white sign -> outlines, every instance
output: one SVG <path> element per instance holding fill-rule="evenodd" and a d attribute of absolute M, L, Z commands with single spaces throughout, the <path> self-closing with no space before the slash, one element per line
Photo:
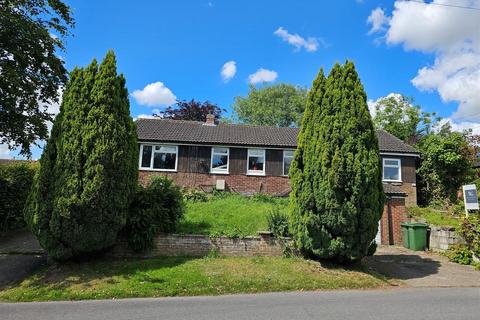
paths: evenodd
<path fill-rule="evenodd" d="M 477 210 L 479 209 L 478 196 L 476 188 L 476 185 L 464 185 L 463 188 L 463 193 L 464 197 L 465 209 L 468 216 L 468 210 Z"/>

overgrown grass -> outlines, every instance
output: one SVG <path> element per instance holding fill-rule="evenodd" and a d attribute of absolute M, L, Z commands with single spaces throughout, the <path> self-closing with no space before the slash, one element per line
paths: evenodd
<path fill-rule="evenodd" d="M 444 212 L 431 208 L 409 207 L 411 208 L 407 208 L 410 217 L 417 219 L 422 219 L 426 221 L 426 223 L 437 226 L 441 226 L 452 227 L 456 229 L 459 229 L 461 222 L 460 218 L 452 215 L 447 212 Z"/>
<path fill-rule="evenodd" d="M 0 291 L 0 301 L 9 301 L 13 302 L 26 301 L 73 300 L 143 297 L 210 295 L 300 290 L 335 289 L 360 289 L 386 287 L 394 284 L 381 277 L 364 272 L 364 268 L 360 266 L 350 269 L 335 265 L 323 266 L 319 263 L 298 258 L 263 257 L 193 258 L 180 257 L 142 260 L 100 260 L 49 266 L 19 284 Z"/>
<path fill-rule="evenodd" d="M 263 195 L 247 197 L 236 194 L 223 194 L 225 195 L 215 196 L 204 202 L 195 202 L 187 201 L 187 209 L 178 229 L 178 232 L 184 234 L 203 234 L 213 236 L 219 236 L 242 237 L 256 235 L 257 231 L 267 229 L 267 215 L 273 206 L 277 206 L 281 212 L 286 212 L 288 203 L 288 198 L 274 198 Z"/>

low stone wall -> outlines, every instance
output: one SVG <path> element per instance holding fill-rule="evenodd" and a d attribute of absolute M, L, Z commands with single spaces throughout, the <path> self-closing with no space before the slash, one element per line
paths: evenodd
<path fill-rule="evenodd" d="M 430 227 L 429 244 L 429 249 L 435 251 L 444 251 L 448 249 L 449 245 L 453 244 L 462 243 L 464 242 L 462 238 L 451 228 L 444 228 L 433 226 Z"/>
<path fill-rule="evenodd" d="M 282 256 L 284 253 L 285 244 L 288 239 L 277 239 L 267 234 L 259 237 L 247 237 L 242 239 L 225 237 L 210 238 L 209 236 L 201 235 L 188 235 L 162 234 L 155 237 L 153 248 L 145 252 L 136 253 L 129 249 L 126 241 L 120 241 L 112 250 L 109 254 L 115 257 L 138 257 L 149 258 L 167 256 L 184 256 L 201 257 L 209 254 L 214 251 L 221 255 L 228 256 Z"/>

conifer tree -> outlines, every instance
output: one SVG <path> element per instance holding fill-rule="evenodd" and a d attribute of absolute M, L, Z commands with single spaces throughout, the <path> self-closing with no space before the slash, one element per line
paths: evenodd
<path fill-rule="evenodd" d="M 383 211 L 384 196 L 382 187 L 378 143 L 370 114 L 368 110 L 365 92 L 352 62 L 347 61 L 344 66 L 335 65 L 326 80 L 321 69 L 309 93 L 298 140 L 298 146 L 290 170 L 292 189 L 289 208 L 291 231 L 297 248 L 305 255 L 312 258 L 325 258 L 346 261 L 357 260 L 365 256 L 377 232 L 379 220 Z"/>
<path fill-rule="evenodd" d="M 137 162 L 138 158 L 135 126 L 129 112 L 128 92 L 125 87 L 125 78 L 121 75 L 117 75 L 115 55 L 110 50 L 99 67 L 95 59 L 86 69 L 76 68 L 71 72 L 69 81 L 65 89 L 59 115 L 55 119 L 50 138 L 40 160 L 40 169 L 29 197 L 25 212 L 26 219 L 30 227 L 50 256 L 56 259 L 62 260 L 100 250 L 112 245 L 126 221 L 128 206 L 137 183 Z"/>

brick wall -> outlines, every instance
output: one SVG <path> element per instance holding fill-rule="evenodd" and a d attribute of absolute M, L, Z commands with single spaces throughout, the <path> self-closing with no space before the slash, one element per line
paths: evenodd
<path fill-rule="evenodd" d="M 381 221 L 381 234 L 382 244 L 388 245 L 389 244 L 402 245 L 402 236 L 401 223 L 407 221 L 408 219 L 405 206 L 405 198 L 389 198 L 384 206 L 384 210 Z M 390 213 L 389 210 L 389 203 L 390 205 Z"/>
<path fill-rule="evenodd" d="M 226 175 L 199 173 L 177 172 L 161 172 L 147 171 L 139 170 L 139 176 L 140 182 L 144 185 L 148 183 L 149 176 L 158 175 L 166 176 L 173 180 L 178 185 L 188 188 L 196 187 L 204 190 L 205 191 L 210 191 L 216 184 L 216 180 L 225 180 L 226 188 L 227 190 L 244 194 L 252 194 L 260 192 L 282 196 L 287 195 L 290 191 L 290 182 L 288 177 L 280 176 L 258 176 L 236 175 Z"/>
<path fill-rule="evenodd" d="M 405 206 L 409 207 L 418 205 L 417 204 L 417 188 L 415 183 L 405 182 L 384 182 L 382 183 L 387 183 L 398 187 L 401 191 L 406 193 L 408 195 L 405 199 Z"/>
<path fill-rule="evenodd" d="M 186 256 L 199 257 L 208 255 L 210 252 L 215 251 L 224 256 L 282 256 L 284 252 L 284 242 L 272 237 L 267 235 L 260 237 L 247 237 L 243 239 L 223 237 L 213 238 L 203 235 L 188 235 L 160 234 L 154 240 L 154 244 L 152 249 L 146 252 L 140 253 L 135 253 L 129 249 L 125 241 L 120 241 L 113 249 L 110 253 L 111 256 L 118 257 L 138 257 L 149 258 L 165 256 Z"/>

